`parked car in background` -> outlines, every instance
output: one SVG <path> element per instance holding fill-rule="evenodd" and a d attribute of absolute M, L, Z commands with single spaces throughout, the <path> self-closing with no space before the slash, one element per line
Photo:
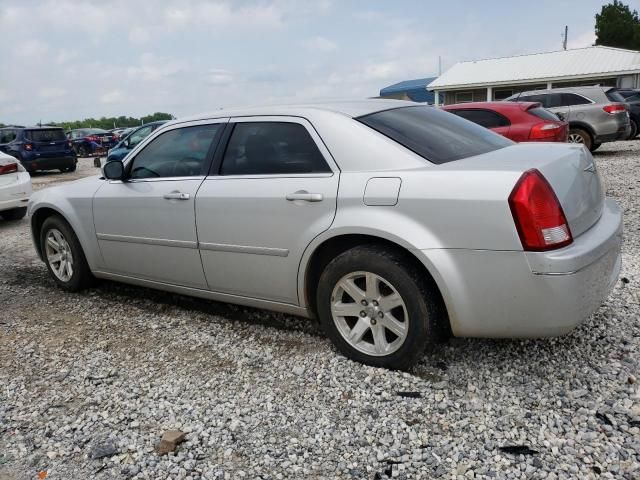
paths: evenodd
<path fill-rule="evenodd" d="M 432 107 L 391 100 L 366 100 L 357 102 L 237 109 L 171 122 L 149 135 L 122 161 L 105 162 L 102 176 L 38 191 L 31 197 L 29 214 L 35 247 L 57 285 L 70 292 L 88 287 L 96 276 L 168 291 L 319 318 L 326 333 L 346 356 L 368 364 L 388 368 L 409 368 L 436 339 L 444 335 L 492 337 L 537 337 L 565 334 L 591 315 L 599 306 L 617 280 L 621 265 L 622 212 L 614 200 L 606 199 L 591 155 L 583 146 L 557 143 L 516 143 L 468 121 Z"/>
<path fill-rule="evenodd" d="M 555 114 L 542 108 L 540 103 L 524 102 L 497 102 L 486 102 L 455 104 L 443 106 L 444 110 L 471 121 L 517 142 L 543 141 L 548 142 L 567 142 L 568 136 L 568 122 L 561 121 Z"/>
<path fill-rule="evenodd" d="M 27 203 L 32 191 L 31 180 L 29 174 L 16 158 L 0 152 L 0 217 L 6 220 L 17 220 L 23 218 L 27 212 Z"/>
<path fill-rule="evenodd" d="M 116 128 L 109 130 L 114 136 L 117 141 L 118 139 L 118 141 L 123 138 L 134 129 L 130 127 L 125 127 L 123 128 Z"/>
<path fill-rule="evenodd" d="M 136 146 L 151 133 L 162 125 L 166 123 L 166 121 L 157 121 L 155 122 L 151 122 L 140 127 L 134 129 L 109 151 L 107 157 L 107 161 L 121 160 Z"/>
<path fill-rule="evenodd" d="M 58 169 L 63 172 L 76 170 L 77 158 L 70 141 L 66 137 L 63 129 L 58 127 L 44 126 L 35 127 L 8 127 L 0 128 L 0 150 L 19 160 L 25 169 L 31 173 L 40 170 L 47 170 Z"/>
<path fill-rule="evenodd" d="M 71 141 L 76 152 L 79 157 L 84 157 L 92 155 L 99 155 L 106 154 L 107 150 L 113 147 L 118 142 L 117 137 L 110 132 L 106 130 L 94 128 L 89 128 L 85 129 L 78 129 L 67 132 L 67 138 Z"/>
<path fill-rule="evenodd" d="M 638 135 L 639 131 L 638 129 L 640 125 L 640 90 L 609 89 L 607 93 L 608 98 L 612 101 L 625 103 L 627 105 L 630 118 L 631 131 L 628 139 L 633 139 Z"/>
<path fill-rule="evenodd" d="M 518 101 L 539 102 L 545 108 L 551 111 L 569 123 L 569 142 L 584 144 L 590 151 L 594 151 L 603 143 L 618 140 L 627 139 L 631 130 L 627 108 L 624 103 L 611 101 L 606 94 L 610 87 L 591 86 L 593 87 L 577 87 L 527 91 L 516 94 L 506 99 L 508 101 Z"/>

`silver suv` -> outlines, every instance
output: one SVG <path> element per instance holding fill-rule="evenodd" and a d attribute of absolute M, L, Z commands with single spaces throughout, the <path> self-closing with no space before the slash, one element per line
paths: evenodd
<path fill-rule="evenodd" d="M 627 108 L 624 104 L 612 102 L 605 93 L 613 87 L 590 86 L 592 87 L 577 87 L 527 91 L 516 94 L 506 99 L 508 101 L 523 101 L 538 102 L 570 124 L 569 142 L 576 143 L 583 143 L 590 151 L 594 151 L 603 143 L 628 138 L 631 130 Z"/>

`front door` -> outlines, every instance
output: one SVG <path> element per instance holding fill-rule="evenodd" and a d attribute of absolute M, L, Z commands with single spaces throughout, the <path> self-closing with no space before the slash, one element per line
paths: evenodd
<path fill-rule="evenodd" d="M 318 135 L 307 121 L 299 118 L 277 117 L 255 117 L 249 119 L 232 119 L 229 128 L 233 128 L 223 157 L 218 160 L 219 166 L 213 175 L 206 178 L 196 197 L 196 216 L 201 256 L 209 288 L 213 291 L 292 304 L 298 304 L 297 279 L 300 260 L 305 249 L 314 238 L 330 226 L 335 215 L 338 184 L 338 170 Z"/>
<path fill-rule="evenodd" d="M 207 288 L 197 244 L 194 204 L 197 192 L 208 171 L 215 147 L 227 120 L 217 123 L 176 125 L 145 141 L 124 167 L 128 173 L 128 181 L 106 181 L 95 195 L 93 205 L 95 228 L 106 271 L 114 274 L 197 288 Z"/>

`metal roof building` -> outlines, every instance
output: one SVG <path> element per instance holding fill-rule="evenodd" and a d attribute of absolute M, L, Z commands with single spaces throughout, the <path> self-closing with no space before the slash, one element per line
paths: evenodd
<path fill-rule="evenodd" d="M 438 77 L 429 77 L 427 78 L 423 78 L 403 81 L 386 87 L 380 90 L 380 97 L 407 100 L 411 100 L 417 102 L 425 102 L 433 105 L 435 93 L 427 90 L 427 86 Z"/>
<path fill-rule="evenodd" d="M 464 62 L 458 63 L 428 85 L 428 89 L 435 92 L 435 103 L 455 103 L 471 101 L 501 100 L 519 91 L 557 87 L 584 85 L 606 85 L 631 88 L 640 88 L 640 52 L 601 46 L 526 55 Z"/>

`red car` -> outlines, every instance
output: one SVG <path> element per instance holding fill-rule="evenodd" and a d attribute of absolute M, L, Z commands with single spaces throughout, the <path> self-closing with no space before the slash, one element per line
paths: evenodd
<path fill-rule="evenodd" d="M 540 103 L 526 102 L 479 102 L 477 103 L 470 103 L 446 105 L 443 109 L 487 128 L 512 140 L 518 142 L 542 141 L 547 142 L 566 142 L 568 138 L 568 124 L 560 119 L 553 113 L 543 108 Z"/>

